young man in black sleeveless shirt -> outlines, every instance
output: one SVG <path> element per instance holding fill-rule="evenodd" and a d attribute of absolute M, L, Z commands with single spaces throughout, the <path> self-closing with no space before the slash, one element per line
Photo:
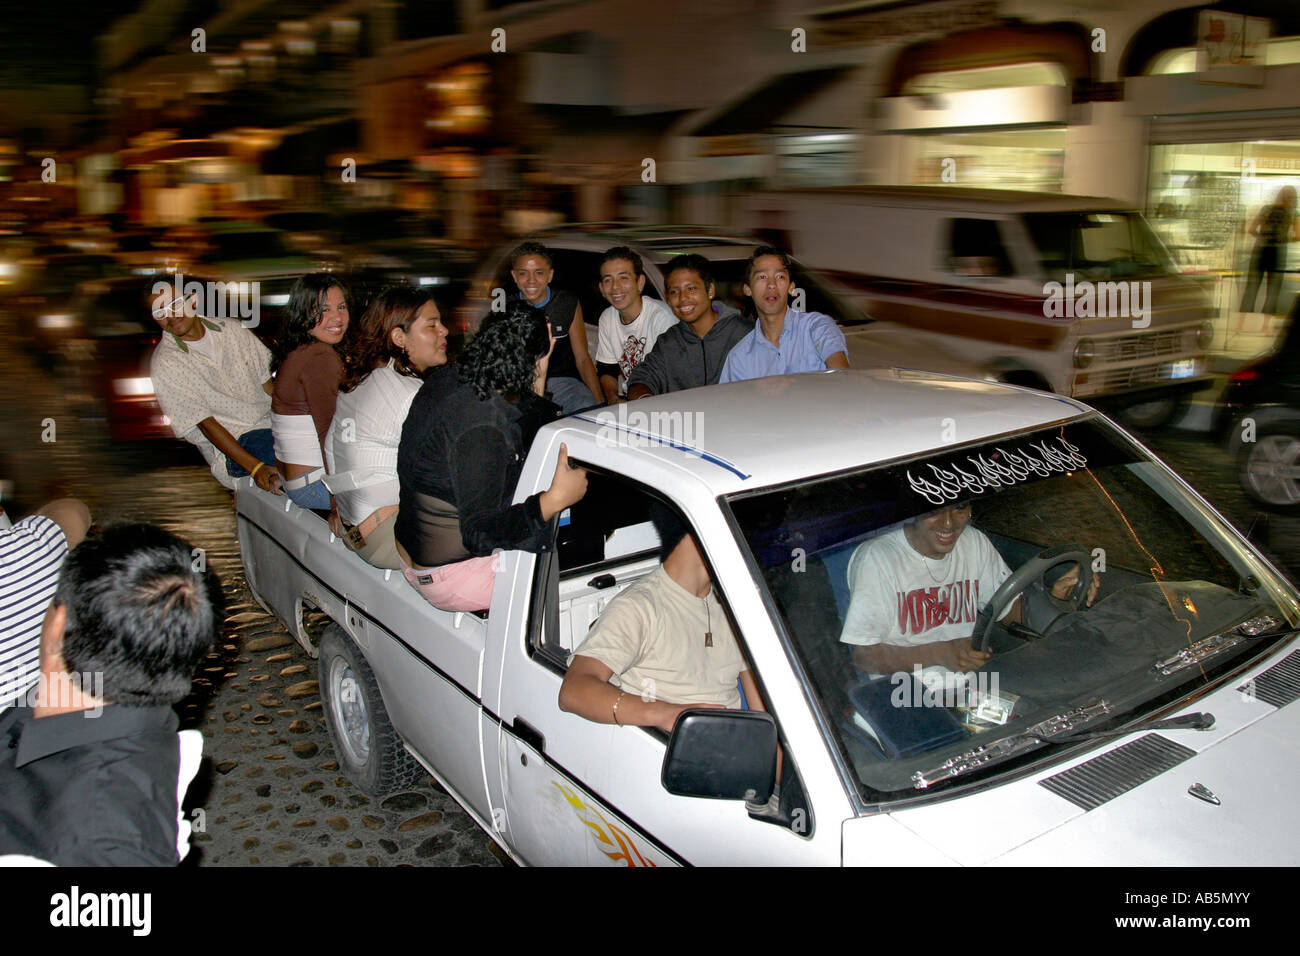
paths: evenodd
<path fill-rule="evenodd" d="M 600 392 L 596 371 L 588 350 L 586 331 L 580 303 L 571 291 L 551 288 L 554 273 L 551 254 L 545 246 L 535 241 L 528 241 L 515 248 L 510 255 L 511 275 L 517 287 L 517 297 L 546 313 L 555 340 L 546 387 L 547 396 L 561 407 L 563 414 L 572 414 L 600 403 Z"/>

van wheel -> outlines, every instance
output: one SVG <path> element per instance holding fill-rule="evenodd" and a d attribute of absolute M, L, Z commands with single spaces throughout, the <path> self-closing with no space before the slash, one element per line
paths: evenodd
<path fill-rule="evenodd" d="M 425 774 L 423 767 L 407 752 L 389 719 L 373 672 L 360 651 L 337 624 L 331 624 L 325 631 L 320 644 L 318 663 L 319 684 L 329 732 L 342 769 L 354 784 L 371 796 L 380 796 L 416 785 Z"/>
<path fill-rule="evenodd" d="M 1160 428 L 1178 419 L 1186 412 L 1191 399 L 1184 397 L 1161 399 L 1129 406 L 1120 411 L 1118 417 L 1123 424 L 1139 430 L 1150 430 Z"/>
<path fill-rule="evenodd" d="M 1275 427 L 1262 429 L 1254 442 L 1244 443 L 1238 457 L 1238 474 L 1240 485 L 1251 499 L 1271 510 L 1282 513 L 1300 513 L 1300 427 Z"/>
<path fill-rule="evenodd" d="M 1053 392 L 1051 385 L 1041 376 L 1034 372 L 1024 369 L 1009 369 L 997 373 L 997 381 L 1010 385 L 1035 389 L 1047 392 Z"/>

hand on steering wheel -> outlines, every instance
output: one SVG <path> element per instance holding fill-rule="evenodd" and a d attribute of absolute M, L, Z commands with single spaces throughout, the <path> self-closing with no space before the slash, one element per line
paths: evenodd
<path fill-rule="evenodd" d="M 1068 543 L 1044 551 L 1024 564 L 1009 576 L 992 596 L 982 612 L 978 616 L 971 638 L 974 650 L 987 651 L 989 632 L 992 622 L 1000 620 L 1013 600 L 1048 569 L 1062 563 L 1076 563 L 1079 568 L 1079 581 L 1067 599 L 1075 611 L 1081 610 L 1090 603 L 1093 574 L 1091 568 L 1092 554 L 1078 543 Z"/>

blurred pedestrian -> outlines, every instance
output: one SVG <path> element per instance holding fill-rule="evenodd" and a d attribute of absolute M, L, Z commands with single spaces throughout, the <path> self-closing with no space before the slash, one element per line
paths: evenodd
<path fill-rule="evenodd" d="M 1287 185 L 1279 190 L 1272 204 L 1262 207 L 1248 228 L 1249 235 L 1258 237 L 1252 253 L 1246 286 L 1241 305 L 1241 312 L 1254 312 L 1261 280 L 1267 279 L 1266 293 L 1263 312 L 1267 314 L 1280 314 L 1279 303 L 1282 275 L 1285 270 L 1286 247 L 1289 242 L 1300 240 L 1300 225 L 1296 217 L 1297 193 L 1295 187 Z"/>

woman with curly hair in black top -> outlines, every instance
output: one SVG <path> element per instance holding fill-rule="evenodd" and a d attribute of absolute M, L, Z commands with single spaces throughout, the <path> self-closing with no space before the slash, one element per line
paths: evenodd
<path fill-rule="evenodd" d="M 562 444 L 550 488 L 519 503 L 510 505 L 530 443 L 540 427 L 555 418 L 558 408 L 542 397 L 552 342 L 543 313 L 531 307 L 517 305 L 511 313 L 490 315 L 457 364 L 433 369 L 413 400 L 402 431 L 397 466 L 401 496 L 394 536 L 405 577 L 433 606 L 452 611 L 477 611 L 489 608 L 498 550 L 547 551 L 552 546 L 550 520 L 586 494 L 586 471 L 569 466 L 566 449 Z"/>
<path fill-rule="evenodd" d="M 272 400 L 272 425 L 278 469 L 283 477 L 283 492 L 302 507 L 331 511 L 331 525 L 340 536 L 343 530 L 334 514 L 331 496 L 321 479 L 325 476 L 324 447 L 345 369 L 337 348 L 349 327 L 347 292 L 339 279 L 325 272 L 300 277 L 291 291 L 282 332 L 270 365 L 275 376 Z"/>

